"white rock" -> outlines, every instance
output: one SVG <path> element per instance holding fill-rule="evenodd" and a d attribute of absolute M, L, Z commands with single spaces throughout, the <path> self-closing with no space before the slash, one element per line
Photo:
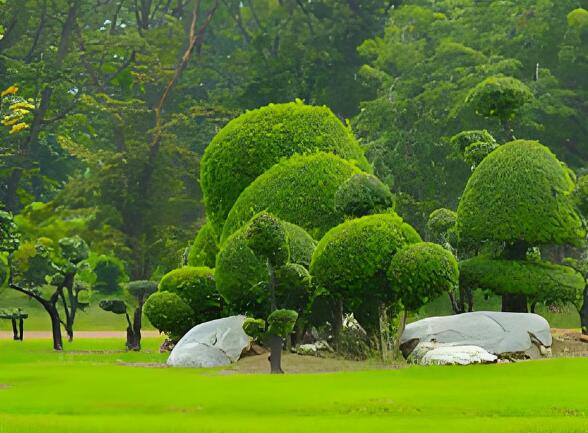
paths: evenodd
<path fill-rule="evenodd" d="M 481 347 L 475 346 L 441 346 L 426 352 L 419 363 L 422 365 L 464 365 L 486 363 L 493 363 L 497 361 L 497 356 L 489 353 Z"/>
<path fill-rule="evenodd" d="M 167 365 L 179 367 L 195 367 L 202 368 L 220 366 L 224 366 L 237 361 L 244 349 L 250 345 L 250 339 L 244 332 L 242 326 L 246 316 L 232 316 L 199 324 L 193 328 L 176 344 L 167 361 Z"/>
<path fill-rule="evenodd" d="M 548 322 L 542 317 L 537 314 L 493 312 L 471 312 L 457 315 L 427 318 L 407 325 L 400 342 L 404 352 L 407 356 L 418 343 L 433 342 L 454 346 L 478 346 L 493 354 L 498 355 L 509 353 L 523 353 L 527 356 L 533 358 L 549 355 L 552 339 Z"/>

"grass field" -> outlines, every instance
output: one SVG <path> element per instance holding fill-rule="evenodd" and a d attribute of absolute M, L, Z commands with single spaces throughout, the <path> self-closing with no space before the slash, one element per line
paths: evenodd
<path fill-rule="evenodd" d="M 588 433 L 588 359 L 567 359 L 469 367 L 414 367 L 391 370 L 274 376 L 233 374 L 227 371 L 154 368 L 167 357 L 157 352 L 159 339 L 147 339 L 143 353 L 119 352 L 123 342 L 118 340 L 81 340 L 73 343 L 64 354 L 49 351 L 48 341 L 0 342 L 0 433 L 103 433 L 199 432 L 216 433 L 399 432 L 494 432 L 543 432 Z"/>

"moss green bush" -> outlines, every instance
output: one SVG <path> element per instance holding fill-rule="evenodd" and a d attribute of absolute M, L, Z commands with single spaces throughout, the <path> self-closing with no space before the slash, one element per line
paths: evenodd
<path fill-rule="evenodd" d="M 486 130 L 467 130 L 459 133 L 451 137 L 450 142 L 454 148 L 457 153 L 463 154 L 470 145 L 477 142 L 482 142 L 490 144 L 494 144 L 496 148 L 498 145 L 496 141 L 492 135 Z"/>
<path fill-rule="evenodd" d="M 272 312 L 267 319 L 267 333 L 270 335 L 275 335 L 284 338 L 288 337 L 293 331 L 296 322 L 298 318 L 298 314 L 296 311 L 285 309 L 280 309 Z"/>
<path fill-rule="evenodd" d="M 203 190 L 208 219 L 219 232 L 231 208 L 243 190 L 260 175 L 282 159 L 297 153 L 303 154 L 319 151 L 332 152 L 346 159 L 355 160 L 364 169 L 369 170 L 369 165 L 363 154 L 362 150 L 349 128 L 341 123 L 337 117 L 326 107 L 309 106 L 299 102 L 283 104 L 272 104 L 243 114 L 230 122 L 218 133 L 207 147 L 201 163 L 201 185 Z"/>
<path fill-rule="evenodd" d="M 544 302 L 548 304 L 570 302 L 578 304 L 581 300 L 581 296 L 585 286 L 585 281 L 583 276 L 570 267 L 558 265 L 543 261 L 525 261 L 492 259 L 481 256 L 460 262 L 460 287 L 473 289 L 478 288 L 490 290 L 500 295 L 511 294 L 518 294 L 527 295 L 531 302 Z"/>
<path fill-rule="evenodd" d="M 213 269 L 205 267 L 194 267 L 186 266 L 181 268 L 175 269 L 163 276 L 159 284 L 159 290 L 175 293 L 189 305 L 194 313 L 193 320 L 194 323 L 199 323 L 215 319 L 219 317 L 221 310 L 221 303 L 220 296 L 217 292 Z"/>
<path fill-rule="evenodd" d="M 366 310 L 365 303 L 375 306 L 384 303 L 395 302 L 396 297 L 391 288 L 386 274 L 394 255 L 401 249 L 409 244 L 422 241 L 418 233 L 397 214 L 391 212 L 384 214 L 377 214 L 349 220 L 330 230 L 319 242 L 313 255 L 310 270 L 314 282 L 317 286 L 326 288 L 331 294 L 342 299 L 346 308 L 355 311 L 359 308 Z"/>
<path fill-rule="evenodd" d="M 518 140 L 501 146 L 484 159 L 470 177 L 460 201 L 458 209 L 457 229 L 460 242 L 469 243 L 480 243 L 486 241 L 514 242 L 522 240 L 531 245 L 552 244 L 580 244 L 585 234 L 580 218 L 575 210 L 571 194 L 574 188 L 574 182 L 568 171 L 548 148 L 535 141 Z"/>
<path fill-rule="evenodd" d="M 245 229 L 244 234 L 248 247 L 252 250 L 255 255 L 263 260 L 267 260 L 274 266 L 280 266 L 286 263 L 289 259 L 289 251 L 286 231 L 281 221 L 267 212 L 263 212 L 254 216 Z"/>
<path fill-rule="evenodd" d="M 161 332 L 165 333 L 172 341 L 177 341 L 195 325 L 193 318 L 195 313 L 190 306 L 181 298 L 175 293 L 162 291 L 152 294 L 147 300 L 144 307 L 144 313 L 152 325 Z"/>
<path fill-rule="evenodd" d="M 190 266 L 204 266 L 214 268 L 215 264 L 216 256 L 218 249 L 216 242 L 217 237 L 212 227 L 208 222 L 199 229 L 194 241 L 190 247 L 189 251 L 187 264 Z"/>
<path fill-rule="evenodd" d="M 343 221 L 344 217 L 343 212 L 335 210 L 335 193 L 340 186 L 352 176 L 361 172 L 356 166 L 334 155 L 323 153 L 318 153 L 310 155 L 293 157 L 274 166 L 260 176 L 244 190 L 229 213 L 222 233 L 221 244 L 233 233 L 260 211 L 267 211 L 281 219 L 298 225 L 305 229 L 313 238 L 318 239 L 329 229 Z"/>
<path fill-rule="evenodd" d="M 405 309 L 412 311 L 416 310 L 431 300 L 446 292 L 451 292 L 459 285 L 459 276 L 458 263 L 451 252 L 437 244 L 425 242 L 414 244 L 401 249 L 393 258 L 387 274 L 393 288 L 397 291 Z"/>
<path fill-rule="evenodd" d="M 348 217 L 359 217 L 374 213 L 380 213 L 385 211 L 394 207 L 394 198 L 389 188 L 375 176 L 365 173 L 361 173 L 353 176 L 341 185 L 336 192 L 335 197 L 335 209 Z"/>
<path fill-rule="evenodd" d="M 250 247 L 245 235 L 247 225 L 227 239 L 217 257 L 215 272 L 217 290 L 227 302 L 232 311 L 240 313 L 246 313 L 258 316 L 265 316 L 268 312 L 268 276 L 266 262 L 256 255 Z M 289 263 L 282 268 L 298 265 L 303 268 L 308 265 L 315 247 L 315 243 L 312 239 L 302 228 L 290 223 L 283 223 L 287 237 L 289 254 Z M 294 272 L 301 276 L 304 272 L 298 268 L 278 270 L 277 300 L 279 305 L 283 305 L 289 308 L 297 308 L 303 302 L 299 301 L 305 286 L 305 278 L 295 279 Z M 279 278 L 286 277 L 291 280 L 298 281 L 291 288 L 279 283 Z"/>
<path fill-rule="evenodd" d="M 431 241 L 442 244 L 447 242 L 452 245 L 456 245 L 457 238 L 456 231 L 457 213 L 449 209 L 441 208 L 433 211 L 429 216 L 426 227 L 427 233 Z"/>
<path fill-rule="evenodd" d="M 502 76 L 492 76 L 487 78 L 474 87 L 468 95 L 466 99 L 466 103 L 472 106 L 477 114 L 484 117 L 495 117 L 503 120 L 507 120 L 513 118 L 517 109 L 518 109 L 531 99 L 533 95 L 528 87 L 519 80 L 512 77 Z"/>

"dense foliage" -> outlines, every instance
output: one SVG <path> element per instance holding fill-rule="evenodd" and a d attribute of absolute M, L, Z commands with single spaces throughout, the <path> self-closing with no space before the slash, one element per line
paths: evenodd
<path fill-rule="evenodd" d="M 428 302 L 444 293 L 454 292 L 459 283 L 459 273 L 457 261 L 451 252 L 437 244 L 423 242 L 404 247 L 393 257 L 387 274 L 392 286 L 398 293 L 404 307 L 411 311 L 417 310 Z"/>
<path fill-rule="evenodd" d="M 207 223 L 200 227 L 194 240 L 190 247 L 187 260 L 187 264 L 190 266 L 205 266 L 213 269 L 215 265 L 216 256 L 218 249 L 216 242 L 216 235 L 211 225 Z"/>
<path fill-rule="evenodd" d="M 533 246 L 545 244 L 580 244 L 585 234 L 580 218 L 575 210 L 571 195 L 574 188 L 574 182 L 569 172 L 546 147 L 537 142 L 518 140 L 501 146 L 484 159 L 475 170 L 468 182 L 459 204 L 457 227 L 460 239 L 464 243 L 471 242 L 498 241 L 512 242 L 522 240 Z"/>
<path fill-rule="evenodd" d="M 181 298 L 175 292 L 157 292 L 151 295 L 147 300 L 144 307 L 144 311 L 146 316 L 152 325 L 161 332 L 165 333 L 171 340 L 176 341 L 178 340 L 195 325 L 194 319 L 194 312 L 190 306 Z"/>
<path fill-rule="evenodd" d="M 274 104 L 255 110 L 249 111 L 228 123 L 215 137 L 207 148 L 202 160 L 201 183 L 203 189 L 207 215 L 210 222 L 214 227 L 220 230 L 231 208 L 243 190 L 260 175 L 283 158 L 287 158 L 297 153 L 301 154 L 319 151 L 332 152 L 344 158 L 356 161 L 365 169 L 370 169 L 362 150 L 348 127 L 344 126 L 327 107 L 315 107 L 296 102 L 285 104 Z"/>
<path fill-rule="evenodd" d="M 463 287 L 489 289 L 498 294 L 516 294 L 527 295 L 531 303 L 542 302 L 548 305 L 570 302 L 580 306 L 582 301 L 582 295 L 585 285 L 584 277 L 569 266 L 557 265 L 543 261 L 536 262 L 530 261 L 518 261 L 494 259 L 482 257 L 478 257 L 460 262 L 460 283 Z"/>
<path fill-rule="evenodd" d="M 256 213 L 265 209 L 283 220 L 296 224 L 305 229 L 313 238 L 318 239 L 331 228 L 344 220 L 343 211 L 335 209 L 335 195 L 338 188 L 353 175 L 361 173 L 361 170 L 352 164 L 334 155 L 322 153 L 303 156 L 294 156 L 272 167 L 260 176 L 242 192 L 228 215 L 222 234 L 222 243 Z"/>
<path fill-rule="evenodd" d="M 363 173 L 354 175 L 340 186 L 335 193 L 335 209 L 341 212 L 347 217 L 359 217 L 374 213 L 380 213 L 394 208 L 394 198 L 388 187 L 375 176 Z"/>

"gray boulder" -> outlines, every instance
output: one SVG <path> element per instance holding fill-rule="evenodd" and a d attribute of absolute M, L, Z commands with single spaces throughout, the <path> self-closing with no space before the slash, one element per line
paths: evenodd
<path fill-rule="evenodd" d="M 550 355 L 551 351 L 552 339 L 548 322 L 542 317 L 537 314 L 493 312 L 471 312 L 457 315 L 427 318 L 407 325 L 400 342 L 403 354 L 407 358 L 419 343 L 430 342 L 439 343 L 443 346 L 478 346 L 490 353 L 499 356 L 512 357 L 537 358 Z"/>
<path fill-rule="evenodd" d="M 176 367 L 191 367 L 202 368 L 224 366 L 236 361 L 240 358 L 241 354 L 250 344 L 250 339 L 245 333 L 242 327 L 246 316 L 232 316 L 199 324 L 193 328 L 176 344 L 167 361 L 168 365 Z"/>

